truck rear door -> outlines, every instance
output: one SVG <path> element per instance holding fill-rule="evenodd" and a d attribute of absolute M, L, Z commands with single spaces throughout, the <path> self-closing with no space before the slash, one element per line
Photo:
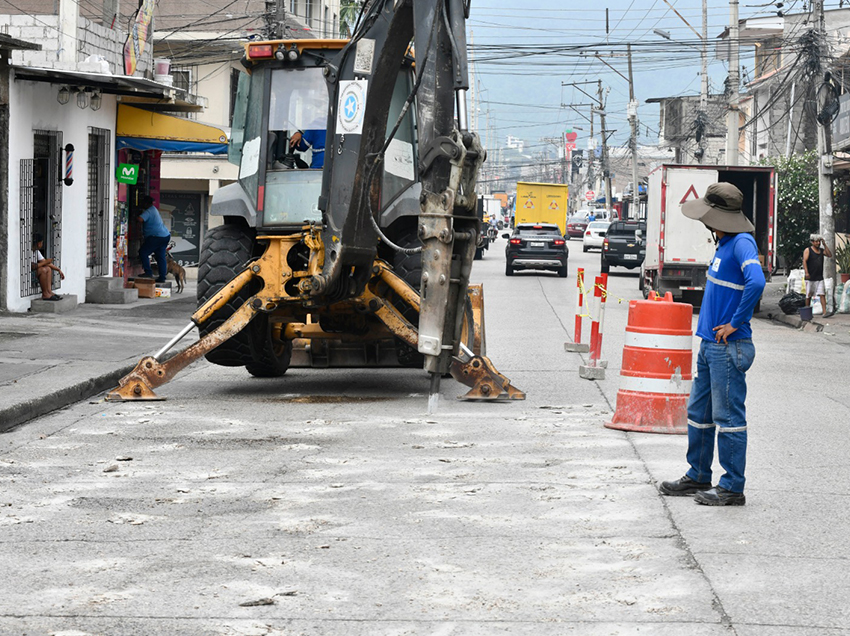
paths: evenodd
<path fill-rule="evenodd" d="M 701 198 L 705 193 L 708 186 L 718 181 L 718 170 L 693 167 L 681 168 L 671 167 L 666 169 L 666 195 L 663 202 L 662 218 L 661 249 L 664 263 L 685 263 L 709 265 L 714 254 L 715 247 L 712 235 L 702 223 L 684 216 L 681 211 L 682 204 L 688 201 Z"/>

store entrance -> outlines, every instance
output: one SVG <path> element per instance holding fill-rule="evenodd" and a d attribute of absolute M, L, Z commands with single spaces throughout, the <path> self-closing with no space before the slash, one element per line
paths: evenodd
<path fill-rule="evenodd" d="M 33 239 L 38 234 L 43 240 L 42 252 L 44 256 L 54 259 L 54 263 L 61 268 L 62 197 L 61 164 L 62 132 L 34 130 L 33 158 L 21 160 L 20 204 L 21 216 L 20 246 L 21 250 L 21 297 L 25 298 L 39 293 L 39 284 L 32 271 Z M 52 289 L 57 290 L 61 288 L 61 279 L 58 272 L 54 272 Z"/>

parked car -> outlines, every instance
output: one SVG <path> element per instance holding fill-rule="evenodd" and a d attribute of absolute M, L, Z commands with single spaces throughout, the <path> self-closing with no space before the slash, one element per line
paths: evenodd
<path fill-rule="evenodd" d="M 587 217 L 583 214 L 579 213 L 569 218 L 567 225 L 567 236 L 571 238 L 575 237 L 580 238 L 583 236 L 587 226 Z"/>
<path fill-rule="evenodd" d="M 568 271 L 568 247 L 559 227 L 554 224 L 518 224 L 512 234 L 504 234 L 503 238 L 509 239 L 506 248 L 506 276 L 512 276 L 516 270 L 521 269 L 548 270 L 557 272 L 560 277 L 566 278 Z"/>
<path fill-rule="evenodd" d="M 646 235 L 646 222 L 635 220 L 613 221 L 606 232 L 601 251 L 601 273 L 608 273 L 611 266 L 619 266 L 633 269 L 642 265 L 645 255 L 645 241 L 636 239 L 636 231 L 640 230 L 642 236 Z"/>
<path fill-rule="evenodd" d="M 601 249 L 607 230 L 610 225 L 610 221 L 593 221 L 588 224 L 583 237 L 583 251 L 586 252 L 592 248 L 597 248 Z"/>

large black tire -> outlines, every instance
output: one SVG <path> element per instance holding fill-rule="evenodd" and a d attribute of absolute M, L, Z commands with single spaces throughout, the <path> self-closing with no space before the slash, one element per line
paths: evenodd
<path fill-rule="evenodd" d="M 558 269 L 557 272 L 559 277 L 563 278 L 567 278 L 568 276 L 568 267 L 566 263 L 565 265 Z"/>
<path fill-rule="evenodd" d="M 225 224 L 208 231 L 203 242 L 198 271 L 197 294 L 198 306 L 202 305 L 213 296 L 240 272 L 252 255 L 254 239 L 246 228 L 231 224 Z M 247 328 L 206 354 L 207 361 L 222 366 L 243 366 L 252 362 L 251 347 L 249 334 Z M 237 311 L 237 309 L 253 294 L 248 285 L 244 288 L 208 320 L 199 327 L 199 332 L 202 337 L 213 331 Z"/>
<path fill-rule="evenodd" d="M 246 370 L 255 377 L 279 377 L 285 374 L 291 361 L 292 349 L 291 341 L 276 338 L 272 330 L 270 322 L 267 315 L 261 315 L 254 319 L 247 329 L 251 330 L 250 336 L 252 348 L 252 361 L 246 364 Z"/>
<path fill-rule="evenodd" d="M 601 258 L 601 273 L 609 273 L 610 269 L 610 265 L 609 264 L 603 255 Z"/>
<path fill-rule="evenodd" d="M 208 353 L 206 357 L 209 362 L 222 366 L 245 366 L 252 375 L 263 377 L 276 377 L 284 374 L 288 367 L 291 355 L 291 344 L 273 340 L 271 326 L 267 315 L 261 314 L 253 319 L 246 328 Z M 245 226 L 233 224 L 225 224 L 209 231 L 204 240 L 198 271 L 197 296 L 199 307 L 213 296 L 240 272 L 253 255 L 254 245 L 254 232 Z M 200 336 L 204 336 L 216 329 L 238 310 L 260 287 L 259 281 L 247 285 L 224 306 L 199 327 Z"/>
<path fill-rule="evenodd" d="M 508 263 L 506 263 L 506 271 L 505 269 L 506 276 L 513 276 L 515 271 L 513 267 Z"/>

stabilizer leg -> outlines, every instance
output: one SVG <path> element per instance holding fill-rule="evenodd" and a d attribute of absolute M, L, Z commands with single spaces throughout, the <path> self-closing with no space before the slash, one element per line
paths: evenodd
<path fill-rule="evenodd" d="M 131 372 L 119 381 L 119 386 L 108 393 L 106 401 L 136 400 L 160 400 L 153 390 L 172 379 L 178 372 L 221 344 L 246 327 L 259 312 L 253 305 L 252 298 L 242 306 L 218 328 L 167 361 L 161 362 L 153 357 L 144 357 Z"/>
<path fill-rule="evenodd" d="M 461 351 L 459 356 L 453 358 L 451 369 L 451 374 L 454 379 L 461 383 L 471 387 L 470 391 L 458 399 L 464 400 L 495 401 L 524 400 L 527 395 L 510 384 L 510 380 L 496 370 L 489 358 L 473 354 L 465 345 L 460 344 Z"/>

